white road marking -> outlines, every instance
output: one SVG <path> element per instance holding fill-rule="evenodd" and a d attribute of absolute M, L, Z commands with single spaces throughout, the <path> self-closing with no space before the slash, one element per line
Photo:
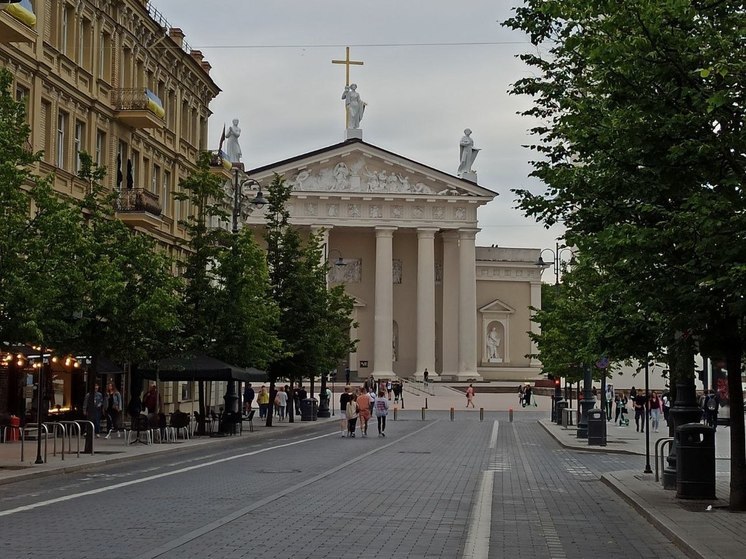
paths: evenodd
<path fill-rule="evenodd" d="M 490 546 L 493 491 L 495 471 L 499 469 L 496 450 L 499 430 L 499 421 L 494 421 L 489 443 L 491 451 L 489 469 L 482 472 L 479 487 L 476 494 L 469 520 L 469 526 L 463 552 L 462 559 L 488 559 Z"/>

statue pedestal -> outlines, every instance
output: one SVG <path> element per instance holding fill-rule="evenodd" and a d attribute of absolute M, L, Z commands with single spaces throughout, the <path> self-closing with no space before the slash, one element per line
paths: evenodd
<path fill-rule="evenodd" d="M 357 129 L 347 128 L 345 132 L 345 140 L 355 139 L 359 139 L 362 140 L 362 129 Z"/>
<path fill-rule="evenodd" d="M 501 363 L 503 362 L 502 358 L 497 357 L 493 357 L 488 359 L 488 363 Z"/>
<path fill-rule="evenodd" d="M 459 175 L 459 179 L 460 178 L 467 180 L 476 184 L 477 182 L 477 175 L 475 171 L 467 171 Z"/>

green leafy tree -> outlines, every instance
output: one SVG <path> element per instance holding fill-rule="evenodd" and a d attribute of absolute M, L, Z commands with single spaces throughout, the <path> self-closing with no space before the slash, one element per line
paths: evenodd
<path fill-rule="evenodd" d="M 100 357 L 105 355 L 117 361 L 137 364 L 141 361 L 157 359 L 173 351 L 181 325 L 178 315 L 179 290 L 180 282 L 171 272 L 172 263 L 169 257 L 157 247 L 152 239 L 131 229 L 115 217 L 115 194 L 107 192 L 101 183 L 106 171 L 94 165 L 89 154 L 82 152 L 79 176 L 89 184 L 89 190 L 80 204 L 80 215 L 84 221 L 82 246 L 78 250 L 76 262 L 80 269 L 82 296 L 71 311 L 77 331 L 75 338 L 66 342 L 78 346 L 77 350 L 92 354 L 94 372 Z"/>
<path fill-rule="evenodd" d="M 537 50 L 521 57 L 535 72 L 515 83 L 512 93 L 532 96 L 534 106 L 524 113 L 538 122 L 532 130 L 539 140 L 531 147 L 537 154 L 533 175 L 547 184 L 547 192 L 537 195 L 525 190 L 517 190 L 520 208 L 548 224 L 563 222 L 568 244 L 579 246 L 615 291 L 615 297 L 626 312 L 636 308 L 662 325 L 657 339 L 663 351 L 666 343 L 671 364 L 686 381 L 693 382 L 693 361 L 681 354 L 694 346 L 680 343 L 681 331 L 727 359 L 731 397 L 737 403 L 743 399 L 740 376 L 744 334 L 744 289 L 746 282 L 746 244 L 739 242 L 746 230 L 743 189 L 746 176 L 746 136 L 744 132 L 744 81 L 745 75 L 744 8 L 739 2 L 633 0 L 621 3 L 586 0 L 527 0 L 504 25 L 526 32 Z M 731 509 L 746 510 L 746 467 L 742 405 L 732 405 L 731 410 Z"/>
<path fill-rule="evenodd" d="M 279 376 L 286 376 L 294 380 L 326 373 L 337 365 L 350 350 L 349 330 L 351 325 L 352 301 L 344 292 L 342 287 L 327 290 L 327 279 L 328 265 L 324 262 L 320 237 L 312 234 L 304 243 L 297 229 L 290 224 L 286 205 L 293 187 L 276 174 L 268 190 L 270 204 L 268 209 L 266 234 L 268 263 L 273 296 L 280 310 L 279 336 L 283 344 L 283 350 L 280 355 L 271 365 L 269 369 L 272 381 Z M 270 413 L 267 424 L 271 424 Z"/>

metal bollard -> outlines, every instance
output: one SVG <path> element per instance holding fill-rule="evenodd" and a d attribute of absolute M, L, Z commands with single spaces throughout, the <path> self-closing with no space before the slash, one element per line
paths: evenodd
<path fill-rule="evenodd" d="M 424 408 L 427 409 L 428 409 L 428 400 L 426 396 L 425 400 L 425 404 Z"/>
<path fill-rule="evenodd" d="M 397 420 L 398 412 L 398 407 L 394 407 L 393 412 L 393 420 L 395 421 Z"/>
<path fill-rule="evenodd" d="M 513 423 L 513 408 L 509 408 L 509 422 Z"/>
<path fill-rule="evenodd" d="M 483 421 L 484 419 L 484 408 L 480 407 L 480 421 Z"/>
<path fill-rule="evenodd" d="M 426 418 L 426 408 L 422 407 L 424 408 L 421 408 L 421 419 L 424 421 Z"/>
<path fill-rule="evenodd" d="M 454 421 L 454 417 L 455 411 L 453 407 L 451 407 L 450 410 L 450 420 L 453 421 Z"/>

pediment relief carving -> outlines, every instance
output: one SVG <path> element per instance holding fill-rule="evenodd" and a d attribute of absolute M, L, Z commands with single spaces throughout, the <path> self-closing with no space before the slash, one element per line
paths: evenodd
<path fill-rule="evenodd" d="M 417 173 L 361 157 L 344 161 L 333 161 L 305 168 L 295 172 L 291 171 L 286 174 L 287 181 L 293 185 L 294 192 L 347 192 L 393 194 L 415 194 L 435 196 L 475 196 L 466 189 L 457 188 L 442 181 L 436 181 Z"/>

